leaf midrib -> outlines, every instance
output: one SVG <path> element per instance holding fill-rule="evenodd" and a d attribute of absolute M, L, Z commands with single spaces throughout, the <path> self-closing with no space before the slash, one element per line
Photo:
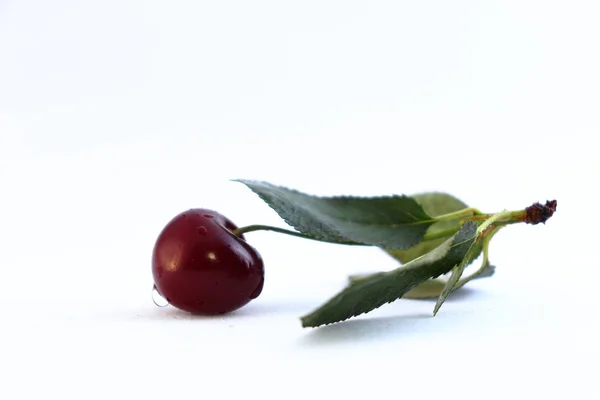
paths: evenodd
<path fill-rule="evenodd" d="M 430 224 L 438 221 L 427 214 L 431 219 L 421 220 L 414 216 L 412 213 L 406 212 L 406 214 L 413 218 L 414 222 L 402 223 L 384 224 L 386 223 L 375 223 L 361 222 L 349 219 L 336 216 L 332 218 L 327 216 L 326 217 L 327 219 L 334 218 L 340 221 L 348 222 L 362 225 L 366 226 L 389 227 L 395 228 L 396 227 L 411 226 L 425 224 Z M 310 215 L 311 214 L 310 210 L 297 204 L 297 208 L 301 209 Z"/>

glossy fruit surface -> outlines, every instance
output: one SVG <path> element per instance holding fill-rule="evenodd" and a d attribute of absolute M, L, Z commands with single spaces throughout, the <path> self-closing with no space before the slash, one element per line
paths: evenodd
<path fill-rule="evenodd" d="M 227 313 L 242 307 L 261 293 L 264 282 L 264 270 L 262 258 L 258 252 L 244 240 L 243 236 L 238 237 L 231 232 L 238 228 L 229 219 L 214 211 L 206 209 L 191 209 L 176 216 L 166 225 L 157 238 L 152 255 L 152 269 L 156 290 L 172 305 L 182 310 L 201 315 L 210 315 Z"/>

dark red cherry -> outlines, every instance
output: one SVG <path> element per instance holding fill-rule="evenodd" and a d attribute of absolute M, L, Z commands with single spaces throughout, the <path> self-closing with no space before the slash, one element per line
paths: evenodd
<path fill-rule="evenodd" d="M 156 289 L 170 304 L 182 310 L 201 315 L 210 315 L 227 313 L 242 307 L 261 293 L 264 282 L 264 270 L 262 258 L 258 252 L 244 240 L 243 236 L 237 236 L 231 232 L 238 228 L 229 219 L 214 211 L 206 209 L 191 209 L 176 216 L 167 224 L 158 237 L 154 247 L 152 259 L 152 270 Z"/>

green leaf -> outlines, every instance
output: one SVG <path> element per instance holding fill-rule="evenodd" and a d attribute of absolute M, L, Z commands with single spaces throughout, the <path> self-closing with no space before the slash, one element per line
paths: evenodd
<path fill-rule="evenodd" d="M 404 298 L 411 299 L 427 299 L 438 298 L 441 294 L 446 283 L 446 281 L 442 279 L 431 279 L 424 282 L 411 290 L 405 294 Z"/>
<path fill-rule="evenodd" d="M 429 192 L 410 196 L 417 201 L 430 216 L 435 217 L 464 209 L 469 207 L 465 203 L 450 194 L 439 192 Z M 421 242 L 410 248 L 405 250 L 390 250 L 386 252 L 404 264 L 434 249 L 444 242 L 448 238 L 440 238 Z M 452 227 L 457 226 L 460 219 L 454 220 L 440 221 L 431 225 L 427 230 L 427 234 L 439 232 Z"/>
<path fill-rule="evenodd" d="M 441 294 L 446 284 L 446 280 L 440 279 L 434 279 L 424 282 L 407 293 L 402 297 L 410 299 L 429 299 L 438 298 Z M 484 262 L 478 270 L 467 276 L 460 279 L 452 291 L 455 291 L 461 288 L 471 281 L 477 279 L 491 277 L 495 272 L 495 267 L 488 262 Z"/>
<path fill-rule="evenodd" d="M 408 299 L 426 300 L 438 298 L 441 294 L 446 284 L 447 279 L 440 278 L 436 279 L 430 279 L 420 284 L 403 295 L 403 298 Z M 453 291 L 460 289 L 472 280 L 490 277 L 495 273 L 495 266 L 491 265 L 488 260 L 484 260 L 479 268 L 467 276 L 460 279 L 454 288 Z M 367 274 L 349 276 L 351 282 L 366 278 L 375 276 L 384 273 L 382 272 Z M 479 246 L 481 253 L 481 244 L 477 241 L 474 246 Z"/>
<path fill-rule="evenodd" d="M 477 246 L 472 245 L 467 254 L 464 258 L 461 263 L 454 267 L 450 277 L 446 283 L 437 301 L 433 312 L 434 316 L 436 315 L 450 293 L 454 290 L 458 283 L 467 265 L 473 262 L 476 257 L 475 255 Z"/>
<path fill-rule="evenodd" d="M 368 198 L 350 197 L 317 197 L 264 182 L 238 180 L 253 191 L 272 208 L 290 225 L 300 232 L 317 240 L 346 244 L 365 244 L 390 249 L 407 249 L 421 241 L 425 232 L 435 222 L 412 197 L 404 196 L 393 196 Z"/>
<path fill-rule="evenodd" d="M 468 205 L 450 194 L 439 192 L 431 192 L 418 194 L 412 196 L 424 209 L 428 214 L 435 217 L 468 208 Z M 406 263 L 429 252 L 448 239 L 441 238 L 421 242 L 414 246 L 406 250 L 387 250 L 387 253 L 401 262 Z M 402 297 L 410 299 L 426 299 L 439 298 L 442 293 L 448 279 L 429 279 L 408 292 Z M 487 277 L 493 274 L 494 268 L 486 262 L 480 269 L 467 277 L 460 280 L 455 286 L 454 290 L 460 288 L 473 279 Z M 440 221 L 430 226 L 427 232 L 428 234 L 442 231 L 457 225 L 461 219 L 454 220 Z M 476 242 L 471 262 L 478 258 L 482 251 L 482 242 Z M 351 276 L 349 279 L 354 280 L 367 277 L 364 275 L 360 277 Z M 485 268 L 486 264 L 490 268 Z M 374 274 L 368 276 L 374 276 Z"/>
<path fill-rule="evenodd" d="M 476 275 L 477 276 L 487 273 L 493 274 L 494 268 L 489 263 L 489 244 L 493 236 L 502 228 L 501 226 L 493 227 L 489 225 L 504 212 L 501 212 L 490 217 L 482 224 L 478 227 L 477 232 L 478 237 L 476 242 L 471 248 L 461 263 L 454 268 L 450 277 L 446 283 L 438 299 L 434 308 L 434 317 L 451 292 L 459 288 L 471 280 L 470 277 L 464 279 L 460 279 L 466 267 L 478 257 L 481 252 L 483 252 L 483 261 L 481 267 Z"/>
<path fill-rule="evenodd" d="M 461 277 L 465 267 L 462 263 L 452 269 L 451 275 L 449 279 L 446 283 L 434 307 L 433 315 L 435 316 L 449 295 L 453 290 L 457 283 Z"/>
<path fill-rule="evenodd" d="M 441 279 L 427 281 L 415 288 L 405 295 L 405 298 L 417 299 L 432 298 L 439 297 L 441 294 L 445 285 L 446 285 L 447 279 L 439 278 Z M 469 254 L 468 264 L 465 265 L 465 267 L 469 265 L 479 257 L 482 252 L 483 248 L 483 243 L 481 240 L 477 240 L 474 244 Z M 438 294 L 433 294 L 435 290 L 434 287 L 441 289 L 436 293 Z M 420 287 L 425 285 L 430 287 L 425 287 L 421 289 Z"/>
<path fill-rule="evenodd" d="M 378 273 L 368 277 L 352 281 L 347 287 L 316 310 L 302 318 L 303 327 L 313 327 L 338 322 L 373 310 L 383 305 L 394 301 L 400 298 L 407 292 L 421 283 L 446 273 L 461 263 L 476 240 L 477 232 L 477 224 L 467 221 L 456 234 L 437 248 L 423 256 L 389 272 Z"/>
<path fill-rule="evenodd" d="M 424 193 L 415 194 L 410 196 L 418 202 L 424 209 L 427 213 L 433 216 L 437 216 L 461 210 L 469 206 L 461 200 L 449 194 L 442 192 L 426 192 Z"/>
<path fill-rule="evenodd" d="M 468 276 L 458 280 L 450 292 L 458 290 L 472 280 L 480 278 L 491 277 L 495 271 L 495 266 L 491 265 L 489 261 L 489 244 L 492 238 L 502 227 L 494 227 L 496 228 L 484 230 L 484 235 L 475 242 L 467 257 L 465 258 L 464 267 L 468 266 L 471 262 L 478 258 L 483 251 L 483 259 L 480 268 Z M 449 280 L 439 279 L 427 281 L 408 292 L 404 297 L 416 299 L 443 298 L 444 289 L 449 285 Z"/>

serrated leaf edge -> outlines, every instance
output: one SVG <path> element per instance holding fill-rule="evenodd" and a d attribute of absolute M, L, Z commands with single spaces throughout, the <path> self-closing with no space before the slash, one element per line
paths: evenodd
<path fill-rule="evenodd" d="M 386 304 L 389 304 L 402 298 L 404 296 L 401 296 L 393 300 L 388 301 L 379 306 L 368 311 L 364 311 L 353 315 L 351 315 L 344 319 L 313 326 L 305 324 L 305 319 L 318 311 L 331 300 L 345 291 L 356 285 L 361 283 L 361 281 L 379 277 L 382 275 L 388 275 L 399 269 L 409 268 L 411 263 L 415 262 L 431 253 L 435 249 L 395 269 L 386 272 L 382 272 L 373 274 L 378 276 L 371 276 L 352 281 L 343 289 L 321 306 L 300 318 L 303 327 L 310 327 L 315 328 L 329 325 L 345 321 L 352 318 L 368 313 Z M 469 238 L 462 241 L 449 245 L 442 258 L 453 248 L 461 245 L 473 239 Z M 438 246 L 436 249 L 451 241 L 459 233 L 457 233 L 446 241 Z M 437 278 L 443 274 L 439 274 L 429 278 Z M 472 244 L 468 250 L 472 249 L 473 245 Z M 466 224 L 473 224 L 475 223 L 469 222 Z M 413 288 L 419 285 L 417 283 Z"/>
<path fill-rule="evenodd" d="M 362 225 L 373 226 L 383 226 L 391 228 L 406 226 L 406 227 L 427 224 L 432 224 L 436 222 L 435 218 L 428 214 L 417 200 L 410 196 L 406 195 L 372 196 L 353 196 L 349 195 L 333 196 L 318 196 L 306 193 L 283 186 L 272 184 L 266 181 L 239 179 L 233 179 L 232 181 L 244 184 L 273 210 L 284 222 L 297 231 L 304 234 L 309 235 L 316 240 L 331 243 L 335 243 L 351 245 L 366 245 L 383 247 L 377 244 L 363 243 L 350 239 L 345 236 L 337 229 L 321 221 L 320 223 L 327 226 L 330 231 L 335 232 L 337 237 L 335 241 L 328 240 L 326 236 L 316 234 L 299 229 L 294 222 L 283 216 L 279 212 L 271 203 L 269 198 L 253 188 L 251 184 L 261 185 L 284 190 L 314 199 L 323 200 L 343 200 L 347 199 L 356 200 L 378 200 L 401 199 L 412 199 L 421 211 L 428 219 L 424 220 L 420 220 L 410 213 L 405 211 L 406 214 L 413 218 L 414 222 L 402 224 L 379 224 L 375 223 L 361 222 Z M 341 217 L 335 217 L 341 220 L 348 222 L 356 222 L 349 219 L 345 219 Z"/>

